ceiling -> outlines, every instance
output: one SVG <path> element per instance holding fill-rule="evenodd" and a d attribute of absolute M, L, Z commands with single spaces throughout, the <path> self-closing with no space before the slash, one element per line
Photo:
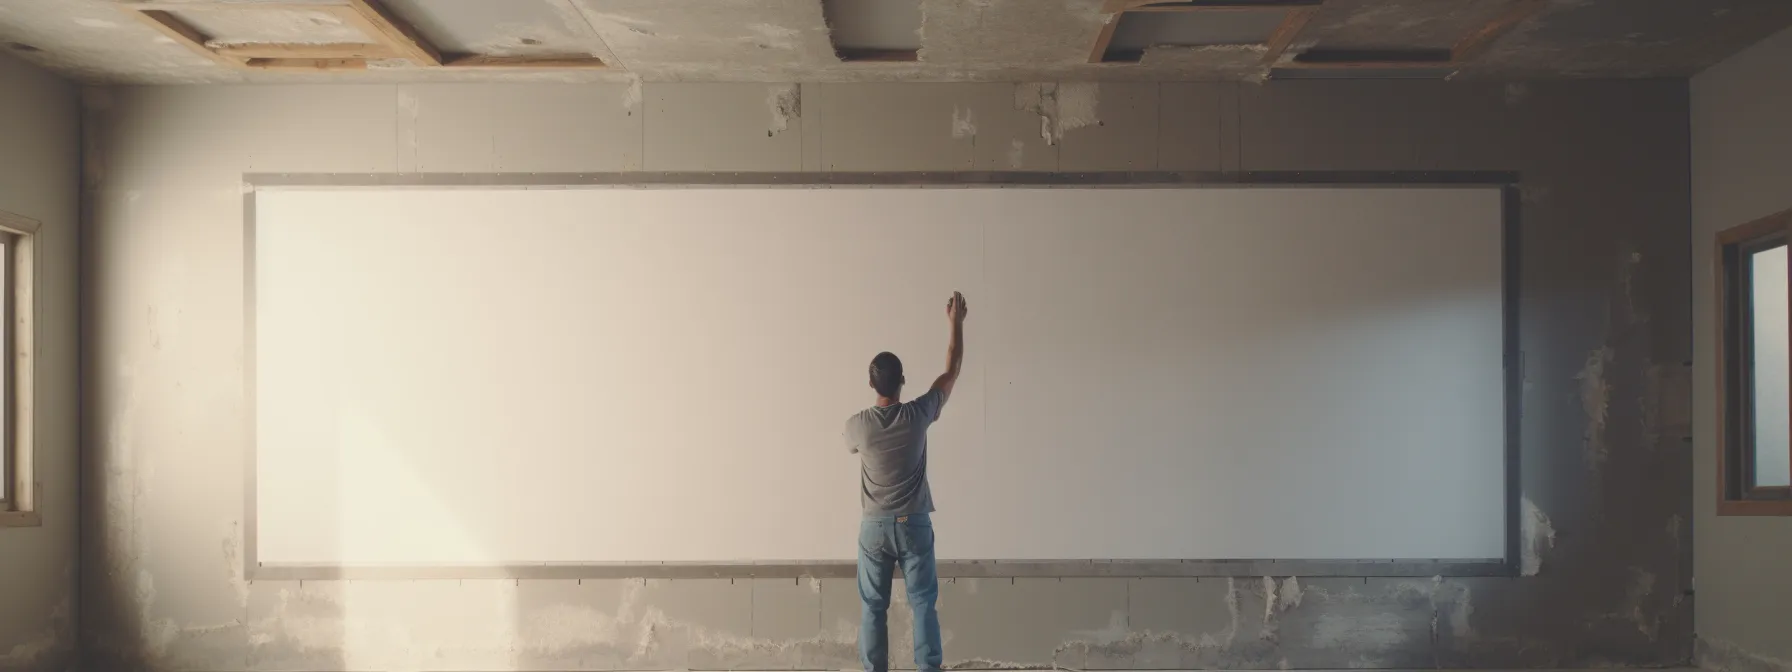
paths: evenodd
<path fill-rule="evenodd" d="M 439 67 L 400 58 L 374 58 L 347 70 L 259 70 L 213 58 L 150 24 L 124 0 L 0 0 L 0 49 L 81 81 L 96 83 L 149 83 L 515 81 L 974 81 L 1262 79 L 1266 76 L 1399 76 L 1404 73 L 1498 79 L 1687 76 L 1792 23 L 1792 0 L 1323 0 L 1305 0 L 1311 11 L 1282 54 L 1265 59 L 1264 32 L 1282 22 L 1251 11 L 1206 11 L 1174 17 L 1174 23 L 1143 25 L 1138 13 L 1108 14 L 1110 0 L 667 0 L 376 0 L 391 17 L 443 52 L 511 60 L 583 58 L 577 66 Z M 324 10 L 352 0 L 168 0 L 152 6 L 171 10 L 215 47 L 227 42 L 305 44 L 377 41 Z M 1305 72 L 1289 69 L 1305 52 L 1445 52 L 1505 16 L 1515 17 L 1469 57 L 1442 68 L 1327 67 Z M 828 25 L 832 21 L 840 38 L 884 51 L 910 49 L 906 58 L 844 61 Z M 1133 44 L 1135 63 L 1091 62 L 1093 46 L 1105 32 L 1118 33 L 1119 44 Z M 277 8 L 186 11 L 178 4 L 278 4 Z M 1129 22 L 1104 31 L 1116 15 Z M 1286 4 L 1291 0 L 1234 0 Z"/>

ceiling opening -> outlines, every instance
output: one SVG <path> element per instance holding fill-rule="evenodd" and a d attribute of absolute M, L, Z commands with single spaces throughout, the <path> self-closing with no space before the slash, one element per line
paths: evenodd
<path fill-rule="evenodd" d="M 823 11 L 836 54 L 844 61 L 917 61 L 921 46 L 920 37 L 921 19 L 920 0 L 822 0 Z"/>
<path fill-rule="evenodd" d="M 1263 63 L 1275 63 L 1325 0 L 1194 0 L 1174 1 L 1132 0 L 1107 0 L 1105 11 L 1111 15 L 1098 35 L 1089 55 L 1091 63 L 1140 63 L 1147 50 L 1155 48 L 1258 47 Z"/>
<path fill-rule="evenodd" d="M 201 10 L 171 12 L 180 20 L 206 36 L 211 44 L 320 44 L 367 43 L 371 41 L 367 35 L 328 10 L 310 10 L 272 9 L 252 7 L 236 8 L 209 7 Z"/>
<path fill-rule="evenodd" d="M 1104 58 L 1104 62 L 1130 62 L 1140 60 L 1145 50 L 1152 47 L 1185 47 L 1264 44 L 1283 21 L 1285 11 L 1216 11 L 1200 12 L 1134 11 L 1121 14 Z"/>
<path fill-rule="evenodd" d="M 502 2 L 487 0 L 383 0 L 385 7 L 397 17 L 407 22 L 434 46 L 452 57 L 477 55 L 490 57 L 591 58 L 589 43 L 595 38 L 588 25 L 570 20 L 546 0 L 509 0 Z"/>

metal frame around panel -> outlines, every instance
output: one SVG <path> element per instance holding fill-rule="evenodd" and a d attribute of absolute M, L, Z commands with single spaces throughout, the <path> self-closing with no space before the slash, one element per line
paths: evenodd
<path fill-rule="evenodd" d="M 256 191 L 263 188 L 423 188 L 462 187 L 530 189 L 779 187 L 802 188 L 1170 188 L 1342 186 L 1392 188 L 1483 186 L 1502 190 L 1502 248 L 1506 558 L 1475 560 L 1405 559 L 1322 560 L 1234 559 L 1186 560 L 964 560 L 939 562 L 938 574 L 947 578 L 1332 576 L 1337 577 L 1507 577 L 1520 575 L 1520 440 L 1522 353 L 1519 346 L 1520 224 L 1519 174 L 1504 171 L 1287 171 L 1283 172 L 1100 172 L 1072 173 L 986 172 L 784 173 L 755 172 L 523 173 L 378 173 L 248 174 L 244 175 L 245 365 L 244 392 L 249 412 L 243 429 L 245 450 L 244 571 L 249 580 L 444 579 L 759 578 L 845 578 L 857 575 L 853 561 L 794 561 L 731 563 L 544 563 L 493 565 L 415 565 L 263 564 L 258 560 L 257 481 L 255 421 L 256 317 L 255 307 Z"/>

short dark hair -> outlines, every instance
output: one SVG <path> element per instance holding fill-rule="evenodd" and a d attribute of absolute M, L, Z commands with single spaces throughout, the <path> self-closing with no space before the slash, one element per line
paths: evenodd
<path fill-rule="evenodd" d="M 869 366 L 870 385 L 881 396 L 893 399 L 897 397 L 904 382 L 903 367 L 901 360 L 891 352 L 882 352 L 875 356 Z"/>

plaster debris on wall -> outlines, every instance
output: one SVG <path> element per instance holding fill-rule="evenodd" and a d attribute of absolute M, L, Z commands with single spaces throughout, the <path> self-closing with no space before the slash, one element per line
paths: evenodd
<path fill-rule="evenodd" d="M 555 603 L 518 611 L 522 589 L 513 581 L 462 581 L 456 608 L 444 610 L 440 602 L 421 601 L 403 583 L 351 582 L 315 589 L 280 589 L 271 608 L 245 624 L 251 639 L 260 643 L 269 655 L 301 656 L 323 654 L 335 656 L 349 669 L 429 669 L 442 651 L 453 651 L 458 661 L 476 661 L 506 669 L 531 668 L 518 655 L 549 659 L 584 658 L 591 666 L 627 669 L 687 669 L 714 666 L 764 670 L 773 661 L 810 660 L 850 660 L 856 657 L 856 627 L 842 619 L 808 637 L 774 638 L 744 635 L 682 618 L 656 606 L 671 582 L 663 580 L 628 580 L 609 604 Z M 710 661 L 687 658 L 692 652 L 707 655 Z M 893 648 L 907 644 L 892 640 Z"/>
<path fill-rule="evenodd" d="M 1034 113 L 1040 117 L 1041 136 L 1051 146 L 1062 140 L 1066 132 L 1087 126 L 1099 125 L 1099 85 L 1094 82 L 1076 82 L 1072 83 L 1033 83 L 1016 85 L 1015 109 Z"/>
<path fill-rule="evenodd" d="M 643 84 L 640 77 L 631 75 L 628 80 L 628 85 L 624 92 L 621 104 L 631 117 L 634 111 L 639 109 L 643 99 Z"/>
<path fill-rule="evenodd" d="M 1290 577 L 1284 580 L 1279 595 L 1279 608 L 1284 611 L 1299 606 L 1303 596 L 1301 586 L 1297 577 Z"/>
<path fill-rule="evenodd" d="M 12 646 L 0 655 L 0 669 L 35 669 L 44 661 L 55 659 L 74 649 L 74 644 L 70 637 L 72 633 L 71 623 L 73 595 L 65 595 L 51 611 L 50 617 L 40 630 L 27 639 Z M 69 583 L 71 570 L 65 569 L 64 574 L 65 583 Z"/>
<path fill-rule="evenodd" d="M 1586 457 L 1590 466 L 1596 468 L 1608 458 L 1609 448 L 1605 439 L 1612 386 L 1607 382 L 1606 371 L 1615 356 L 1615 350 L 1609 346 L 1603 346 L 1590 352 L 1576 379 L 1580 381 L 1582 409 L 1586 416 L 1586 428 L 1584 433 Z"/>
<path fill-rule="evenodd" d="M 1019 139 L 1012 139 L 1007 154 L 1007 159 L 1009 167 L 1015 169 L 1019 169 L 1024 165 L 1025 143 Z"/>
<path fill-rule="evenodd" d="M 772 87 L 768 94 L 767 103 L 771 116 L 770 125 L 766 136 L 770 137 L 789 129 L 791 121 L 801 118 L 801 90 L 798 84 L 786 84 Z"/>
<path fill-rule="evenodd" d="M 952 137 L 956 139 L 974 138 L 977 132 L 973 109 L 954 106 L 951 129 Z"/>
<path fill-rule="evenodd" d="M 1168 646 L 1179 652 L 1202 652 L 1214 654 L 1232 651 L 1241 630 L 1241 587 L 1230 577 L 1223 599 L 1228 615 L 1228 625 L 1218 632 L 1204 632 L 1198 635 L 1134 629 L 1125 613 L 1117 612 L 1110 614 L 1109 624 L 1098 630 L 1073 632 L 1073 639 L 1062 642 L 1052 651 L 1051 661 L 1056 669 L 1067 669 L 1062 664 L 1065 653 L 1079 653 L 1085 657 L 1094 656 L 1117 658 L 1136 656 L 1152 645 Z M 1036 663 L 1003 663 L 998 669 L 1035 669 L 1041 667 Z M 976 660 L 952 665 L 956 668 L 986 669 Z M 1273 606 L 1276 599 L 1267 596 L 1266 602 Z"/>
<path fill-rule="evenodd" d="M 1758 654 L 1726 640 L 1710 638 L 1700 635 L 1695 642 L 1694 664 L 1700 669 L 1712 672 L 1792 672 L 1792 660 Z"/>
<path fill-rule="evenodd" d="M 1547 515 L 1527 497 L 1522 500 L 1523 515 L 1521 521 L 1522 547 L 1521 569 L 1524 576 L 1536 576 L 1540 571 L 1544 552 L 1554 548 L 1556 541 L 1556 532 Z"/>

